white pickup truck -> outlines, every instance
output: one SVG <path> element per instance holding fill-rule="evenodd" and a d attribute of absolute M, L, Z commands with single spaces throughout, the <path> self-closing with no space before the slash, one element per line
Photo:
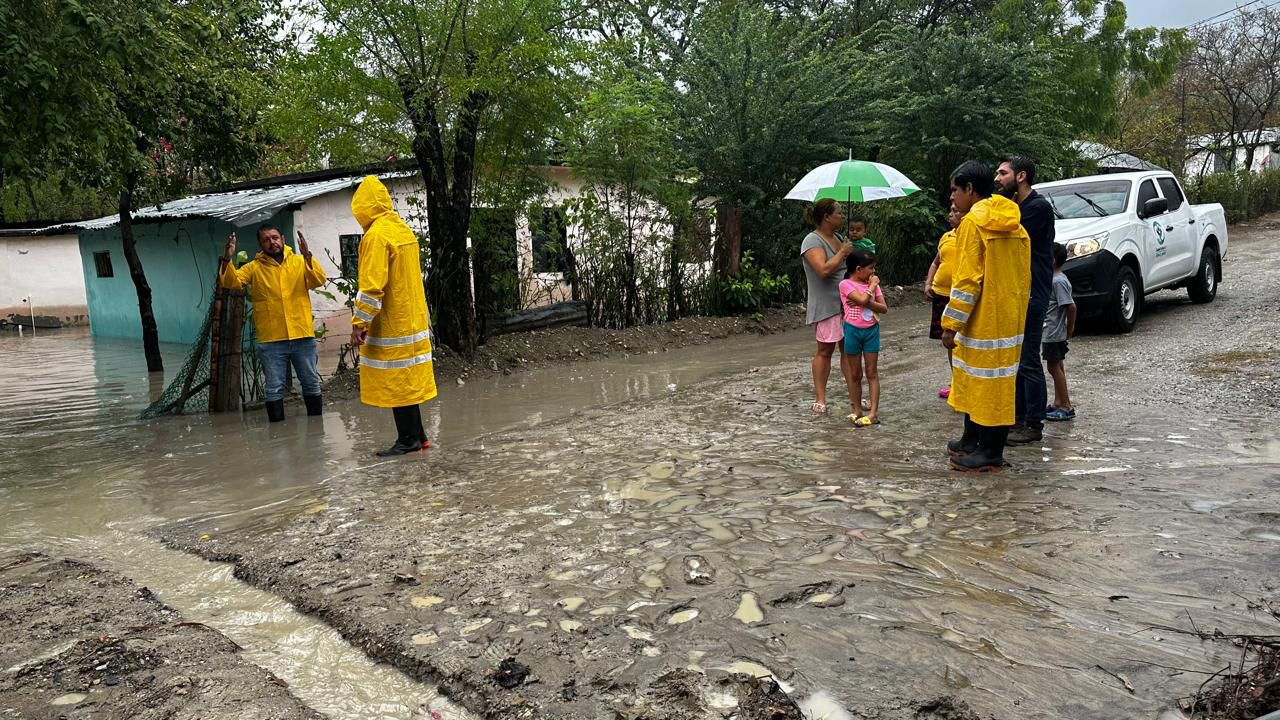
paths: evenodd
<path fill-rule="evenodd" d="M 1040 184 L 1034 188 L 1050 202 L 1056 213 L 1056 241 L 1067 246 L 1068 258 L 1064 270 L 1071 282 L 1081 316 L 1100 315 L 1118 332 L 1127 333 L 1135 327 L 1145 295 L 1164 289 L 1187 287 L 1192 302 L 1207 303 L 1214 299 L 1221 276 L 1221 259 L 1226 256 L 1228 241 L 1224 211 L 1220 204 L 1190 205 L 1177 179 L 1167 171 L 1147 171 L 1076 178 Z"/>

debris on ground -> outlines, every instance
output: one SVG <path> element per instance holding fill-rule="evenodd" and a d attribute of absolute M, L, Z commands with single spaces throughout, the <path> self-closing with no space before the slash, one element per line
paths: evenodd
<path fill-rule="evenodd" d="M 1230 643 L 1240 648 L 1240 660 L 1204 681 L 1195 695 L 1184 700 L 1180 705 L 1195 720 L 1254 720 L 1280 710 L 1280 635 L 1228 635 L 1220 632 L 1206 633 L 1195 631 L 1203 639 Z"/>

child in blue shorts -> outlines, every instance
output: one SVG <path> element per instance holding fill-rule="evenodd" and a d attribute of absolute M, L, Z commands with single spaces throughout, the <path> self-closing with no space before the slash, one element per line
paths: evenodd
<path fill-rule="evenodd" d="M 1068 341 L 1074 334 L 1077 313 L 1071 283 L 1063 272 L 1063 266 L 1067 258 L 1066 245 L 1056 243 L 1053 249 L 1054 259 L 1054 271 L 1050 300 L 1044 321 L 1043 344 L 1043 355 L 1054 386 L 1054 402 L 1047 408 L 1046 421 L 1064 421 L 1074 419 L 1076 412 L 1070 400 L 1064 362 L 1068 349 Z"/>
<path fill-rule="evenodd" d="M 848 417 L 857 428 L 878 424 L 878 408 L 880 389 L 877 366 L 880 349 L 880 331 L 878 315 L 888 311 L 878 277 L 874 275 L 875 256 L 863 249 L 856 249 L 846 257 L 847 277 L 838 285 L 844 312 L 844 353 L 848 359 L 849 369 L 848 381 L 850 397 L 854 411 Z M 864 373 L 868 383 L 869 407 L 865 416 L 861 412 L 861 383 Z"/>

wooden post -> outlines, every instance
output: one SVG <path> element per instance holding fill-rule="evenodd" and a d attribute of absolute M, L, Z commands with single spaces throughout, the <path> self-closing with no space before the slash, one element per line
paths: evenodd
<path fill-rule="evenodd" d="M 227 412 L 240 410 L 241 404 L 241 386 L 243 329 L 245 320 L 245 293 L 239 290 L 223 290 L 221 317 L 215 342 L 217 357 L 211 359 L 211 374 L 210 412 Z"/>

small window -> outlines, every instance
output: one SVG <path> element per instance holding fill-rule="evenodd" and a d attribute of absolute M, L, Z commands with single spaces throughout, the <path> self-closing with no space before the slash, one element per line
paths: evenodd
<path fill-rule="evenodd" d="M 535 273 L 563 273 L 566 268 L 567 229 L 563 211 L 558 208 L 548 207 L 532 212 L 530 218 L 530 228 L 532 239 L 533 269 Z"/>
<path fill-rule="evenodd" d="M 1140 213 L 1143 213 L 1147 201 L 1158 197 L 1155 185 L 1151 180 L 1145 180 L 1141 185 L 1139 191 L 1136 210 Z"/>
<path fill-rule="evenodd" d="M 345 234 L 339 236 L 339 241 L 341 260 L 341 276 L 346 279 L 358 279 L 358 267 L 359 245 L 362 236 L 358 234 Z"/>
<path fill-rule="evenodd" d="M 96 270 L 96 276 L 99 278 L 110 278 L 114 276 L 112 263 L 110 253 L 106 251 L 93 252 L 94 261 Z"/>
<path fill-rule="evenodd" d="M 1177 211 L 1182 205 L 1184 201 L 1184 197 L 1182 192 L 1176 181 L 1170 177 L 1160 177 L 1158 182 L 1163 193 L 1169 204 L 1169 212 Z"/>

